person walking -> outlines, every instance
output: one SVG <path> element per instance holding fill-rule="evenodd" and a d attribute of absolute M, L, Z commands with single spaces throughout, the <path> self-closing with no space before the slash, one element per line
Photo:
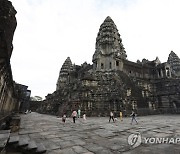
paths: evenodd
<path fill-rule="evenodd" d="M 132 117 L 131 122 L 131 126 L 134 120 L 135 121 L 137 125 L 138 123 L 136 119 L 136 115 L 134 111 L 132 109 L 132 112 L 130 116 Z"/>
<path fill-rule="evenodd" d="M 110 113 L 109 121 L 110 123 L 111 119 L 112 119 L 114 123 L 114 115 L 112 111 Z"/>
<path fill-rule="evenodd" d="M 75 122 L 77 116 L 77 112 L 74 110 L 72 113 L 73 121 L 75 124 Z"/>
<path fill-rule="evenodd" d="M 120 113 L 120 121 L 123 121 L 123 115 L 121 110 Z"/>
<path fill-rule="evenodd" d="M 83 120 L 86 120 L 86 114 L 83 114 Z"/>
<path fill-rule="evenodd" d="M 79 108 L 78 110 L 78 118 L 80 118 L 81 114 L 81 110 Z"/>
<path fill-rule="evenodd" d="M 64 122 L 65 124 L 66 118 L 66 114 L 64 114 L 62 118 L 62 122 Z"/>

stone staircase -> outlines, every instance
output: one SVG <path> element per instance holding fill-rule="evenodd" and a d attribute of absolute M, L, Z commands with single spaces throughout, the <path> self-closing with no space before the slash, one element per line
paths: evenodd
<path fill-rule="evenodd" d="M 3 152 L 8 154 L 8 153 L 19 152 L 26 154 L 39 154 L 46 153 L 46 149 L 44 145 L 41 143 L 37 143 L 33 140 L 29 139 L 30 138 L 26 135 L 19 135 L 14 133 L 10 133 L 10 130 L 0 130 L 0 153 Z"/>
<path fill-rule="evenodd" d="M 8 140 L 10 136 L 10 130 L 0 130 L 0 153 L 4 151 L 7 144 Z"/>

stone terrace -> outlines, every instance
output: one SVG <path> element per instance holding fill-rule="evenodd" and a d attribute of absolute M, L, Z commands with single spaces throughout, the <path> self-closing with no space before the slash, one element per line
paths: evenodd
<path fill-rule="evenodd" d="M 142 137 L 161 137 L 180 138 L 180 115 L 155 115 L 151 116 L 137 117 L 138 125 L 134 124 L 130 125 L 131 117 L 124 118 L 122 122 L 118 119 L 115 123 L 112 122 L 108 123 L 108 117 L 87 117 L 87 120 L 85 121 L 81 118 L 77 120 L 75 124 L 72 122 L 72 118 L 68 118 L 65 124 L 62 123 L 61 119 L 54 116 L 35 113 L 30 113 L 26 115 L 21 115 L 21 127 L 18 134 L 11 134 L 13 135 L 17 135 L 29 138 L 29 140 L 33 140 L 37 143 L 43 143 L 47 150 L 47 154 L 88 154 L 115 154 L 119 153 L 128 154 L 140 154 L 138 153 L 157 154 L 163 153 L 166 154 L 180 154 L 180 142 L 176 144 L 148 144 L 142 143 L 139 147 L 134 148 L 128 144 L 127 139 L 130 134 L 140 132 Z"/>

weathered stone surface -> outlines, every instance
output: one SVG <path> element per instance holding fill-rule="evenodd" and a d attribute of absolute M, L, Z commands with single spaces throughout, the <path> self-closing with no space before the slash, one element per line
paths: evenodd
<path fill-rule="evenodd" d="M 19 129 L 18 124 L 19 126 L 18 122 L 16 123 L 14 122 L 19 120 L 11 118 L 13 113 L 19 111 L 19 107 L 23 105 L 21 104 L 25 98 L 22 97 L 28 98 L 27 97 L 27 88 L 26 91 L 23 91 L 23 97 L 19 94 L 22 92 L 22 86 L 21 88 L 17 88 L 17 84 L 14 82 L 11 67 L 10 60 L 12 53 L 13 49 L 13 45 L 12 43 L 14 34 L 17 24 L 15 14 L 16 16 L 16 11 L 13 6 L 11 2 L 7 0 L 0 0 L 0 97 L 0 129 L 11 129 L 11 131 L 16 131 Z"/>
<path fill-rule="evenodd" d="M 0 131 L 0 150 L 2 150 L 6 145 L 10 135 L 10 130 L 6 130 L 4 131 Z"/>
<path fill-rule="evenodd" d="M 47 151 L 48 154 L 66 154 L 70 153 L 75 154 L 115 154 L 119 153 L 128 154 L 151 153 L 160 153 L 169 154 L 171 150 L 171 153 L 178 154 L 180 149 L 179 146 L 180 142 L 177 144 L 145 144 L 143 138 L 146 137 L 180 137 L 179 132 L 180 124 L 178 115 L 170 115 L 144 116 L 138 117 L 138 125 L 130 125 L 131 118 L 127 117 L 121 123 L 120 119 L 117 119 L 116 123 L 108 123 L 108 117 L 88 117 L 86 123 L 81 122 L 82 119 L 78 119 L 76 123 L 72 123 L 72 119 L 70 119 L 64 124 L 58 118 L 54 116 L 44 115 L 36 113 L 32 113 L 27 115 L 21 115 L 22 120 L 21 124 L 21 128 L 25 129 L 25 131 L 30 131 L 23 137 L 29 136 L 30 141 L 36 141 L 36 143 L 43 143 L 44 147 Z M 136 132 L 140 132 L 142 137 L 142 144 L 135 148 L 131 147 L 128 143 L 128 136 Z M 101 136 L 101 134 L 98 134 L 99 130 L 104 130 L 104 133 L 111 132 L 115 135 L 111 136 Z M 48 138 L 47 136 L 52 133 L 60 137 L 52 138 Z M 58 126 L 61 131 L 55 130 L 56 131 L 51 131 L 49 126 L 53 128 Z M 36 130 L 41 130 L 41 133 L 36 133 Z M 38 123 L 38 125 L 34 125 L 34 123 Z M 63 130 L 67 128 L 67 132 Z M 19 134 L 20 138 L 23 136 Z M 48 129 L 45 128 L 48 127 Z M 67 136 L 67 138 L 64 137 Z"/>
<path fill-rule="evenodd" d="M 13 48 L 12 43 L 14 32 L 17 24 L 15 16 L 16 12 L 16 11 L 12 5 L 12 3 L 10 1 L 6 0 L 0 0 L 0 45 L 0 58 L 8 58 L 10 59 L 12 52 Z"/>
<path fill-rule="evenodd" d="M 14 144 L 19 142 L 19 136 L 10 136 L 9 142 L 7 143 L 11 144 Z"/>
<path fill-rule="evenodd" d="M 82 153 L 89 152 L 89 151 L 81 146 L 74 146 L 72 147 L 75 152 L 78 153 Z"/>
<path fill-rule="evenodd" d="M 14 33 L 16 26 L 17 25 L 15 16 L 16 12 L 10 1 L 6 0 L 0 0 L 0 97 L 0 129 L 9 129 L 10 121 L 9 117 L 10 117 L 13 110 L 17 110 L 18 103 L 15 96 L 14 87 L 14 82 L 12 77 L 12 73 L 11 69 L 10 60 L 13 48 L 12 42 Z"/>

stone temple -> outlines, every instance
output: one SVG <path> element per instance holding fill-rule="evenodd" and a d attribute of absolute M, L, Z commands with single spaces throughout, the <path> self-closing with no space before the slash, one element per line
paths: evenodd
<path fill-rule="evenodd" d="M 113 20 L 108 16 L 101 25 L 96 39 L 95 51 L 92 58 L 93 65 L 84 63 L 80 66 L 72 64 L 70 57 L 66 59 L 60 70 L 59 76 L 56 87 L 56 91 L 46 96 L 46 98 L 38 109 L 39 112 L 60 115 L 64 113 L 69 114 L 74 110 L 81 109 L 82 113 L 85 113 L 89 116 L 108 116 L 110 109 L 119 115 L 119 111 L 123 111 L 125 114 L 129 114 L 133 108 L 136 112 L 141 115 L 159 113 L 165 113 L 169 112 L 174 113 L 178 112 L 180 108 L 180 59 L 172 50 L 170 53 L 167 62 L 161 63 L 158 57 L 152 61 L 145 60 L 134 62 L 127 60 L 127 55 L 117 28 Z"/>

